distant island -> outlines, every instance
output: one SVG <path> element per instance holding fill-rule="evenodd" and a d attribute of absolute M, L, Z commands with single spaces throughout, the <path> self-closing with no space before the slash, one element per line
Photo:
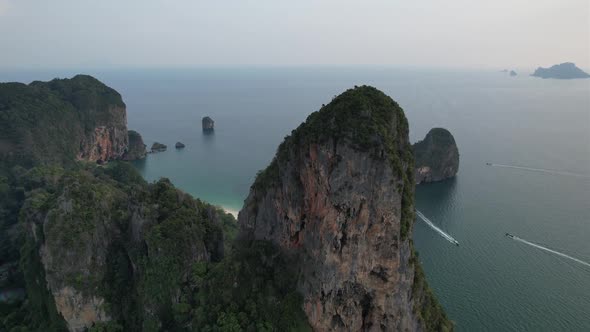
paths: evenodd
<path fill-rule="evenodd" d="M 203 131 L 208 132 L 210 132 L 214 130 L 214 120 L 208 116 L 206 116 L 202 118 L 202 127 Z"/>
<path fill-rule="evenodd" d="M 177 149 L 181 149 L 185 147 L 185 143 L 184 145 L 182 142 L 178 142 L 175 144 L 175 148 Z"/>
<path fill-rule="evenodd" d="M 517 76 L 517 73 L 513 70 L 511 70 L 509 74 L 511 76 Z"/>
<path fill-rule="evenodd" d="M 151 148 L 151 153 L 158 152 L 166 151 L 167 147 L 166 145 L 158 142 L 154 142 Z"/>
<path fill-rule="evenodd" d="M 541 67 L 537 68 L 531 76 L 538 77 L 545 79 L 547 78 L 564 79 L 589 78 L 590 75 L 579 68 L 575 64 L 570 62 L 560 64 L 551 66 L 550 68 L 545 68 Z"/>

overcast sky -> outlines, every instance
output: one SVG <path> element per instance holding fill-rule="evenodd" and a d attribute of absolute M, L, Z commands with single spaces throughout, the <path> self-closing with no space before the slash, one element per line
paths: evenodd
<path fill-rule="evenodd" d="M 352 64 L 445 67 L 486 67 L 527 68 L 571 61 L 585 68 L 590 68 L 590 0 L 422 0 L 418 1 L 400 0 L 211 0 L 207 1 L 191 0 L 158 1 L 142 0 L 0 0 L 0 68 L 117 67 L 134 66 L 178 67 L 212 65 L 343 65 Z"/>

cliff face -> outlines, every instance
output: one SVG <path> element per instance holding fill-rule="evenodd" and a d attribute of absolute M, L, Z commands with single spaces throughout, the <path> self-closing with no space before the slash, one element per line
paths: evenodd
<path fill-rule="evenodd" d="M 126 124 L 126 113 L 125 108 L 119 107 L 110 107 L 107 112 L 112 115 L 111 122 L 104 125 L 99 125 L 95 126 L 94 130 L 85 133 L 80 142 L 80 150 L 77 156 L 77 160 L 83 160 L 95 162 L 104 162 L 112 160 L 121 159 L 128 148 L 128 134 Z"/>
<path fill-rule="evenodd" d="M 96 162 L 102 162 L 121 158 L 128 145 L 125 105 L 117 92 L 90 76 L 79 75 L 69 79 L 56 79 L 49 82 L 34 82 L 28 85 L 17 83 L 0 83 L 0 122 L 3 130 L 0 136 L 0 155 L 5 160 L 22 164 L 33 164 L 37 162 L 55 162 L 70 161 L 74 159 Z"/>
<path fill-rule="evenodd" d="M 146 149 L 146 145 L 145 145 L 141 136 L 138 132 L 129 129 L 128 134 L 129 142 L 127 150 L 123 155 L 123 159 L 128 161 L 132 160 L 136 160 L 145 158 L 147 153 Z"/>
<path fill-rule="evenodd" d="M 346 91 L 320 110 L 314 113 L 281 144 L 271 165 L 259 174 L 239 215 L 240 237 L 245 240 L 268 240 L 278 246 L 282 253 L 298 260 L 298 288 L 304 299 L 303 307 L 311 326 L 318 331 L 378 331 L 439 329 L 449 323 L 439 307 L 436 316 L 442 317 L 435 322 L 423 321 L 421 313 L 424 297 L 414 295 L 423 293 L 424 284 L 416 282 L 415 265 L 410 237 L 413 219 L 414 172 L 411 148 L 408 142 L 408 124 L 402 110 L 393 100 L 374 88 L 364 86 Z"/>
<path fill-rule="evenodd" d="M 127 165 L 116 165 L 105 174 L 100 169 L 73 171 L 63 171 L 56 167 L 58 173 L 42 171 L 45 185 L 28 193 L 22 212 L 22 220 L 27 229 L 27 242 L 38 253 L 42 274 L 31 271 L 29 265 L 24 266 L 27 279 L 37 280 L 36 285 L 26 285 L 30 293 L 35 286 L 49 291 L 49 302 L 54 302 L 56 311 L 65 321 L 69 331 L 82 331 L 96 324 L 116 321 L 125 322 L 127 330 L 143 330 L 149 326 L 161 328 L 165 319 L 162 312 L 180 302 L 183 286 L 187 281 L 195 264 L 220 260 L 223 256 L 223 236 L 213 208 L 177 190 L 166 179 L 149 186 Z M 40 172 L 40 168 L 28 172 Z M 45 280 L 38 279 L 44 274 Z"/>
<path fill-rule="evenodd" d="M 432 128 L 423 140 L 414 144 L 413 148 L 415 160 L 415 178 L 416 184 L 439 181 L 454 177 L 458 171 L 459 167 L 459 152 L 453 136 L 449 131 L 443 128 Z"/>

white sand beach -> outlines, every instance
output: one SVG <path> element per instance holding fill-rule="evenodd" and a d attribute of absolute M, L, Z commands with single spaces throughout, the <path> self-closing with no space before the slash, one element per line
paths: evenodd
<path fill-rule="evenodd" d="M 238 216 L 239 210 L 232 209 L 224 206 L 221 206 L 221 207 L 225 212 L 230 214 L 234 216 L 237 220 Z"/>

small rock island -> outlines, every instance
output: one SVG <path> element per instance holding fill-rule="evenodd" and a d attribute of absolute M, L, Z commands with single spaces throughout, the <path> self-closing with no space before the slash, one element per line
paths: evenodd
<path fill-rule="evenodd" d="M 167 147 L 165 144 L 162 144 L 158 142 L 154 142 L 151 148 L 151 151 L 152 153 L 166 151 Z"/>
<path fill-rule="evenodd" d="M 185 147 L 185 143 L 184 145 L 182 142 L 178 142 L 175 144 L 175 148 L 177 149 L 181 149 Z"/>
<path fill-rule="evenodd" d="M 214 129 L 214 120 L 208 116 L 206 116 L 202 118 L 202 128 L 204 132 L 212 132 Z"/>
<path fill-rule="evenodd" d="M 514 70 L 511 70 L 509 74 L 509 75 L 513 77 L 518 75 L 517 74 Z"/>
<path fill-rule="evenodd" d="M 459 152 L 454 138 L 450 132 L 443 128 L 434 128 L 429 131 L 424 140 L 418 142 L 413 145 L 413 149 L 415 161 L 415 180 L 416 184 L 441 181 L 455 176 L 458 171 L 459 165 Z"/>
<path fill-rule="evenodd" d="M 146 149 L 146 145 L 145 145 L 141 136 L 139 133 L 133 130 L 128 130 L 128 145 L 127 149 L 123 155 L 122 159 L 128 161 L 136 160 L 145 158 L 147 153 Z"/>
<path fill-rule="evenodd" d="M 573 63 L 569 62 L 556 65 L 549 68 L 545 68 L 541 67 L 537 68 L 531 76 L 535 77 L 539 77 L 545 79 L 549 78 L 560 79 L 590 78 L 590 75 L 579 68 Z"/>

